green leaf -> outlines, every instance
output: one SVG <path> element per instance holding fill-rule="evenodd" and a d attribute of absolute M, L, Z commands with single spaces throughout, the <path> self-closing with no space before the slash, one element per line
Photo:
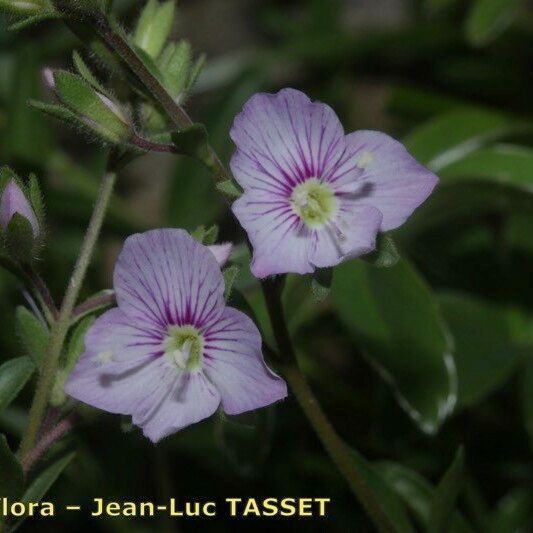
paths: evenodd
<path fill-rule="evenodd" d="M 464 452 L 463 447 L 459 448 L 451 465 L 436 488 L 430 508 L 428 533 L 447 533 L 449 530 L 457 500 L 464 481 Z"/>
<path fill-rule="evenodd" d="M 216 184 L 216 189 L 223 194 L 229 198 L 234 199 L 240 197 L 242 194 L 242 192 L 232 180 L 228 179 L 223 181 Z"/>
<path fill-rule="evenodd" d="M 430 525 L 430 520 L 431 504 L 434 498 L 435 490 L 433 486 L 425 479 L 416 472 L 399 464 L 391 462 L 380 462 L 375 465 L 379 472 L 390 486 L 412 512 L 422 528 L 427 529 Z M 475 531 L 471 525 L 467 522 L 461 514 L 456 511 L 452 514 L 451 525 L 448 533 L 474 533 Z"/>
<path fill-rule="evenodd" d="M 29 486 L 24 493 L 20 500 L 24 504 L 40 502 L 64 470 L 70 463 L 76 454 L 72 452 L 57 461 L 43 471 Z M 24 521 L 27 517 L 23 517 L 14 524 L 10 531 L 15 531 Z"/>
<path fill-rule="evenodd" d="M 85 336 L 89 328 L 94 324 L 96 317 L 94 316 L 87 316 L 77 324 L 70 338 L 67 349 L 67 354 L 65 363 L 65 367 L 68 373 L 73 369 L 85 349 Z"/>
<path fill-rule="evenodd" d="M 350 449 L 351 455 L 359 471 L 385 514 L 394 528 L 393 530 L 399 533 L 414 533 L 415 531 L 404 505 L 382 476 L 379 471 L 354 449 Z"/>
<path fill-rule="evenodd" d="M 11 219 L 7 227 L 5 234 L 5 241 L 7 249 L 12 257 L 23 263 L 31 263 L 35 257 L 35 242 L 32 225 L 28 219 L 17 212 Z"/>
<path fill-rule="evenodd" d="M 46 327 L 33 313 L 23 306 L 19 306 L 16 310 L 16 331 L 19 338 L 27 355 L 32 358 L 37 368 L 40 368 L 46 352 L 49 340 L 49 333 Z"/>
<path fill-rule="evenodd" d="M 242 476 L 250 476 L 256 473 L 267 458 L 272 446 L 274 430 L 274 421 L 275 407 L 270 407 L 235 416 L 230 416 L 220 413 L 216 420 L 215 429 L 215 435 L 217 444 L 233 468 Z"/>
<path fill-rule="evenodd" d="M 0 0 L 0 10 L 6 11 L 13 14 L 20 15 L 28 15 L 37 14 L 45 8 L 45 4 L 44 0 Z"/>
<path fill-rule="evenodd" d="M 207 131 L 204 125 L 200 124 L 195 124 L 191 127 L 172 134 L 172 140 L 178 151 L 178 153 L 192 157 L 204 163 L 210 168 L 212 167 L 212 161 L 209 153 Z"/>
<path fill-rule="evenodd" d="M 33 209 L 37 217 L 40 226 L 43 227 L 45 220 L 45 214 L 44 201 L 40 186 L 39 181 L 35 174 L 31 174 L 29 178 L 29 198 Z"/>
<path fill-rule="evenodd" d="M 73 51 L 73 61 L 76 68 L 81 76 L 94 88 L 98 91 L 103 94 L 107 94 L 106 90 L 100 83 L 94 75 L 81 56 L 78 51 Z"/>
<path fill-rule="evenodd" d="M 491 522 L 490 533 L 528 532 L 531 523 L 533 504 L 533 497 L 530 485 L 523 487 L 517 487 L 513 489 L 500 500 L 496 509 L 491 518 Z"/>
<path fill-rule="evenodd" d="M 233 265 L 223 270 L 224 284 L 225 284 L 224 297 L 226 302 L 230 299 L 233 287 L 238 276 L 240 272 L 240 267 L 236 265 Z"/>
<path fill-rule="evenodd" d="M 463 406 L 471 406 L 481 401 L 508 380 L 519 363 L 521 353 L 518 346 L 513 341 L 512 323 L 515 315 L 513 311 L 497 305 L 491 304 L 467 295 L 452 293 L 445 293 L 438 296 L 441 311 L 449 326 L 455 342 L 454 359 L 457 367 L 458 387 L 458 405 Z"/>
<path fill-rule="evenodd" d="M 164 79 L 164 86 L 173 98 L 178 98 L 182 93 L 188 89 L 191 75 L 192 61 L 192 48 L 189 42 L 185 41 L 177 43 L 169 43 L 161 55 L 157 63 Z"/>
<path fill-rule="evenodd" d="M 16 397 L 31 377 L 35 369 L 35 366 L 29 357 L 22 357 L 11 359 L 0 366 L 0 412 L 6 408 Z"/>
<path fill-rule="evenodd" d="M 413 156 L 420 162 L 436 172 L 476 150 L 489 142 L 497 139 L 523 128 L 523 124 L 498 113 L 475 109 L 463 109 L 446 113 L 433 119 L 414 130 L 405 140 L 405 145 Z"/>
<path fill-rule="evenodd" d="M 218 225 L 215 224 L 208 228 L 204 233 L 202 241 L 204 245 L 208 246 L 213 245 L 217 242 L 218 238 L 219 230 Z"/>
<path fill-rule="evenodd" d="M 496 144 L 475 151 L 441 169 L 439 173 L 443 184 L 463 182 L 469 180 L 476 180 L 487 181 L 510 186 L 527 193 L 533 193 L 533 149 L 514 145 Z"/>
<path fill-rule="evenodd" d="M 135 44 L 153 58 L 157 58 L 163 49 L 166 42 L 170 35 L 174 21 L 175 1 L 169 0 L 161 4 L 156 0 L 149 0 L 140 15 L 133 37 Z"/>
<path fill-rule="evenodd" d="M 316 302 L 320 303 L 326 299 L 330 292 L 333 278 L 333 268 L 324 268 L 322 269 L 317 269 L 314 273 L 312 277 L 311 284 L 311 291 Z"/>
<path fill-rule="evenodd" d="M 352 334 L 358 347 L 383 377 L 392 386 L 400 404 L 424 432 L 433 434 L 452 411 L 457 399 L 455 367 L 451 353 L 452 349 L 449 335 L 442 321 L 435 298 L 419 275 L 405 260 L 401 260 L 393 267 L 386 269 L 378 269 L 361 261 L 351 261 L 337 267 L 333 281 L 332 296 L 335 307 L 341 319 Z"/>
<path fill-rule="evenodd" d="M 465 30 L 468 41 L 475 46 L 482 46 L 490 42 L 503 32 L 511 23 L 520 5 L 521 0 L 476 0 L 471 9 L 466 20 Z"/>
<path fill-rule="evenodd" d="M 60 100 L 84 122 L 88 119 L 93 129 L 107 140 L 113 142 L 120 142 L 128 139 L 130 132 L 128 120 L 117 105 L 102 94 L 98 93 L 81 77 L 66 71 L 59 70 L 54 72 L 54 79 Z"/>
<path fill-rule="evenodd" d="M 398 252 L 395 244 L 391 236 L 386 233 L 379 233 L 377 239 L 376 250 L 373 252 L 361 258 L 379 268 L 388 268 L 393 266 L 400 260 L 400 256 Z"/>
<path fill-rule="evenodd" d="M 14 32 L 20 31 L 45 21 L 62 18 L 60 14 L 54 11 L 46 11 L 25 18 L 10 25 L 8 28 L 9 31 Z"/>
<path fill-rule="evenodd" d="M 22 493 L 24 486 L 24 476 L 22 468 L 16 457 L 11 451 L 4 435 L 0 435 L 0 495 L 12 501 L 17 501 Z"/>

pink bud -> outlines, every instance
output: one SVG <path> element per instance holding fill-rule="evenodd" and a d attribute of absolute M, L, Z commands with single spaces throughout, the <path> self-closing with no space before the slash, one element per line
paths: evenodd
<path fill-rule="evenodd" d="M 34 211 L 25 195 L 14 179 L 11 179 L 6 186 L 2 194 L 0 201 L 0 226 L 6 231 L 13 216 L 17 213 L 27 219 L 31 225 L 34 237 L 38 236 L 40 230 L 38 221 Z"/>
<path fill-rule="evenodd" d="M 223 267 L 228 260 L 231 253 L 233 249 L 233 244 L 230 242 L 220 244 L 208 246 L 209 250 L 210 250 L 221 267 Z"/>

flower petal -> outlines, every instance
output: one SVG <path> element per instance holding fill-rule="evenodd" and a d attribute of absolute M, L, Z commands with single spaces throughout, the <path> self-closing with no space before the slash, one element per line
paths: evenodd
<path fill-rule="evenodd" d="M 285 89 L 275 94 L 260 93 L 253 96 L 245 105 L 242 112 L 236 117 L 230 134 L 238 149 L 231 162 L 231 168 L 236 179 L 245 190 L 250 188 L 286 194 L 292 187 L 310 177 L 320 177 L 329 173 L 344 152 L 344 130 L 333 110 L 325 104 L 311 101 L 304 93 L 293 89 Z"/>
<path fill-rule="evenodd" d="M 325 268 L 335 266 L 344 260 L 367 254 L 375 249 L 377 235 L 383 218 L 381 213 L 378 209 L 368 206 L 355 205 L 349 201 L 342 201 L 340 211 L 335 222 L 335 226 L 329 225 L 312 233 L 312 243 L 309 248 L 309 257 L 312 264 L 319 268 Z"/>
<path fill-rule="evenodd" d="M 153 442 L 157 442 L 163 438 L 187 426 L 211 416 L 217 409 L 220 403 L 220 395 L 216 388 L 201 371 L 192 373 L 184 373 L 175 383 L 170 393 L 163 400 L 158 408 L 146 420 L 134 422 L 140 424 L 144 434 Z"/>
<path fill-rule="evenodd" d="M 233 243 L 229 242 L 213 245 L 208 246 L 208 249 L 212 252 L 220 267 L 224 266 L 228 260 L 232 252 L 233 248 Z"/>
<path fill-rule="evenodd" d="M 308 232 L 290 206 L 287 200 L 280 200 L 266 193 L 257 193 L 251 194 L 246 193 L 233 203 L 232 210 L 247 233 L 253 248 L 253 259 L 251 267 L 252 273 L 259 278 L 264 278 L 270 275 L 288 272 L 293 272 L 303 274 L 312 272 L 314 269 L 308 258 L 308 249 L 309 245 Z"/>
<path fill-rule="evenodd" d="M 206 374 L 218 389 L 222 398 L 222 406 L 225 412 L 232 415 L 259 408 L 269 405 L 286 397 L 287 393 L 287 387 L 284 381 L 270 370 L 265 363 L 261 350 L 261 338 L 257 328 L 250 318 L 236 309 L 226 308 L 220 321 L 211 328 L 205 335 L 205 347 L 204 366 Z"/>
<path fill-rule="evenodd" d="M 388 231 L 400 226 L 431 193 L 438 182 L 438 178 L 414 159 L 401 143 L 387 135 L 376 131 L 357 131 L 346 136 L 346 152 L 328 179 L 338 193 L 350 198 L 361 205 L 370 205 L 380 210 L 383 215 L 381 231 Z"/>
<path fill-rule="evenodd" d="M 223 294 L 224 286 L 220 268 L 213 254 L 204 246 L 195 241 L 187 232 L 177 229 L 159 229 L 132 236 L 128 238 L 117 262 L 114 277 L 114 286 L 119 307 L 133 320 L 151 324 L 155 327 L 165 328 L 169 324 L 181 324 L 186 323 L 201 326 L 212 313 L 220 312 L 224 304 Z"/>

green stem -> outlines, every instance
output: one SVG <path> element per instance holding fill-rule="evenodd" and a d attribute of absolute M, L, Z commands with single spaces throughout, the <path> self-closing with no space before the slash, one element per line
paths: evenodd
<path fill-rule="evenodd" d="M 63 347 L 69 328 L 72 313 L 88 268 L 101 230 L 116 178 L 115 172 L 107 170 L 102 180 L 99 193 L 96 202 L 77 261 L 70 279 L 57 319 L 52 325 L 49 343 L 29 415 L 28 425 L 22 440 L 18 454 L 22 461 L 33 447 L 41 427 L 48 402 L 50 391 L 53 385 Z"/>
<path fill-rule="evenodd" d="M 330 457 L 348 483 L 352 491 L 372 520 L 378 531 L 385 533 L 390 533 L 396 530 L 369 488 L 364 477 L 353 460 L 349 448 L 336 432 L 320 405 L 305 377 L 301 372 L 287 326 L 281 298 L 283 282 L 278 280 L 261 282 L 281 361 L 278 366 L 289 384 L 294 395 L 307 418 Z"/>

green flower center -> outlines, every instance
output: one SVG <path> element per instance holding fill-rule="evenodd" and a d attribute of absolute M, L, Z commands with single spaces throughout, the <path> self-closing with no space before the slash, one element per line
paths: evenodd
<path fill-rule="evenodd" d="M 290 200 L 293 210 L 308 227 L 312 229 L 320 228 L 331 220 L 337 212 L 338 204 L 332 189 L 328 184 L 322 182 L 317 178 L 311 178 L 295 187 L 291 195 Z"/>
<path fill-rule="evenodd" d="M 173 325 L 168 328 L 166 340 L 164 342 L 165 353 L 172 363 L 176 365 L 181 370 L 191 371 L 202 367 L 204 339 L 201 333 L 194 326 L 177 326 Z"/>

